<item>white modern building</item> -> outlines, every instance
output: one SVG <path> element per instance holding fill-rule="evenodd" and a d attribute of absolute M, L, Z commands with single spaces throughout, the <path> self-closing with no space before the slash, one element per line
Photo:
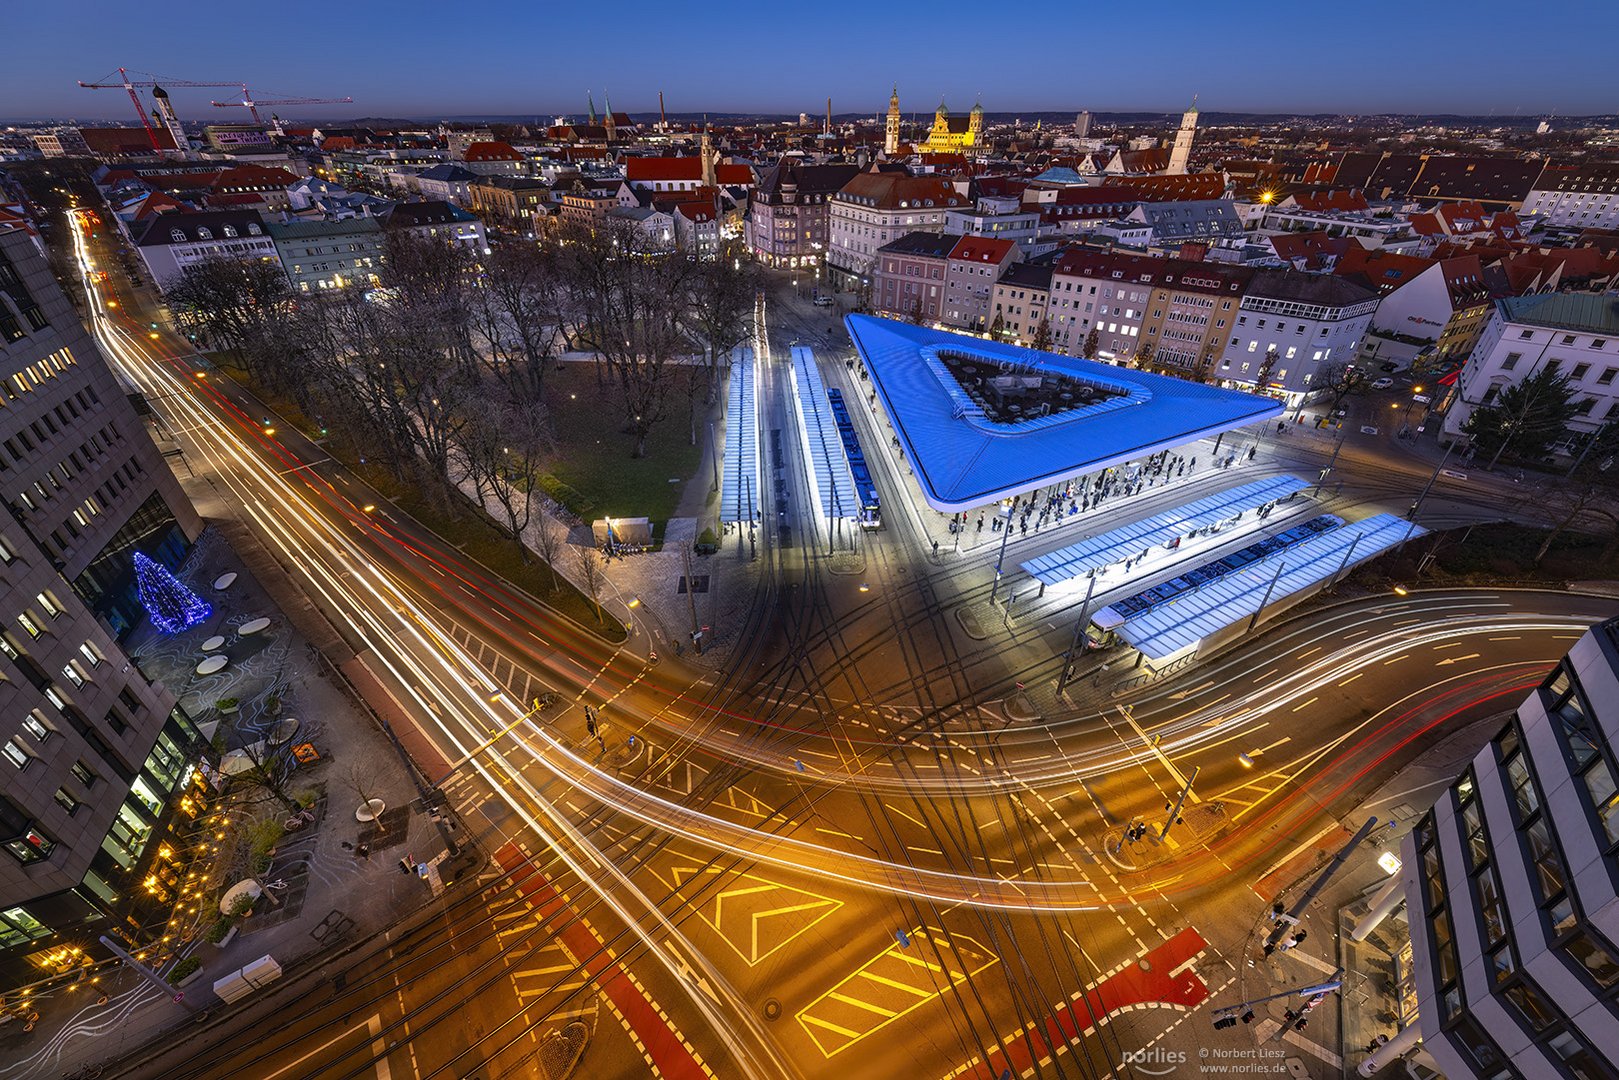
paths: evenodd
<path fill-rule="evenodd" d="M 1407 836 L 1402 845 L 1403 893 L 1411 935 L 1418 1018 L 1360 1068 L 1361 1075 L 1398 1076 L 1395 1058 L 1426 1054 L 1448 1080 L 1614 1077 L 1619 1035 L 1619 755 L 1619 622 L 1609 621 L 1590 629 Z"/>
<path fill-rule="evenodd" d="M 1619 229 L 1619 162 L 1592 162 L 1573 167 L 1547 166 L 1526 198 L 1519 216 L 1527 228 L 1537 219 L 1553 224 L 1578 228 Z"/>
<path fill-rule="evenodd" d="M 1235 328 L 1214 374 L 1222 384 L 1252 389 L 1271 349 L 1276 351 L 1276 361 L 1267 380 L 1267 391 L 1282 393 L 1290 408 L 1301 404 L 1321 388 L 1314 384 L 1319 371 L 1336 364 L 1352 365 L 1357 351 L 1380 303 L 1377 292 L 1347 279 L 1328 275 L 1261 269 L 1255 272 L 1241 300 Z"/>
<path fill-rule="evenodd" d="M 1593 433 L 1610 420 L 1619 419 L 1614 403 L 1619 397 L 1619 294 L 1545 293 L 1495 300 L 1494 310 L 1463 367 L 1446 408 L 1443 435 L 1446 441 L 1460 436 L 1468 417 L 1480 406 L 1492 403 L 1505 389 L 1548 367 L 1565 376 L 1579 410 L 1570 425 L 1574 437 L 1557 449 L 1576 453 L 1579 436 Z"/>
<path fill-rule="evenodd" d="M 209 212 L 164 214 L 148 219 L 134 235 L 134 245 L 159 289 L 166 289 L 187 266 L 214 258 L 278 260 L 277 250 L 257 211 L 213 211 Z"/>

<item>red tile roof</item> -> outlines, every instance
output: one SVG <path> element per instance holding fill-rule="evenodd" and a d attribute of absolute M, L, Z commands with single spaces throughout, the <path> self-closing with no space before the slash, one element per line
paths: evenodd
<path fill-rule="evenodd" d="M 1342 254 L 1332 272 L 1340 276 L 1359 277 L 1381 294 L 1386 295 L 1406 284 L 1434 265 L 1434 260 L 1377 249 L 1363 249 L 1357 242 Z"/>
<path fill-rule="evenodd" d="M 152 191 L 140 206 L 135 215 L 135 221 L 144 220 L 162 213 L 175 212 L 192 212 L 190 207 L 161 191 Z"/>
<path fill-rule="evenodd" d="M 320 148 L 325 151 L 332 151 L 353 150 L 358 146 L 356 138 L 352 136 L 334 136 L 324 139 Z"/>
<path fill-rule="evenodd" d="M 523 161 L 523 156 L 508 144 L 500 141 L 481 141 L 468 144 L 462 159 L 469 162 L 494 161 Z"/>
<path fill-rule="evenodd" d="M 711 204 L 696 202 L 682 203 L 675 207 L 675 213 L 695 223 L 704 223 L 713 221 L 715 216 L 713 208 Z"/>
<path fill-rule="evenodd" d="M 976 236 L 964 236 L 954 247 L 949 254 L 948 259 L 974 263 L 999 264 L 1016 246 L 1012 241 L 996 238 Z"/>
<path fill-rule="evenodd" d="M 1204 200 L 1221 198 L 1225 191 L 1225 181 L 1219 173 L 1197 173 L 1150 176 L 1115 176 L 1107 178 L 1106 185 L 1131 189 L 1140 201 Z"/>
<path fill-rule="evenodd" d="M 1325 190 L 1300 192 L 1292 196 L 1295 204 L 1299 209 L 1313 212 L 1330 211 L 1363 212 L 1369 210 L 1369 205 L 1363 193 L 1357 189 L 1331 189 Z"/>
<path fill-rule="evenodd" d="M 840 201 L 851 201 L 881 209 L 915 208 L 920 209 L 944 209 L 965 207 L 969 203 L 946 179 L 935 176 L 912 176 L 901 173 L 877 173 L 867 172 L 854 177 L 834 198 Z"/>
<path fill-rule="evenodd" d="M 677 181 L 700 181 L 702 177 L 702 163 L 700 158 L 695 157 L 632 157 L 625 160 L 626 179 L 632 182 Z"/>
<path fill-rule="evenodd" d="M 100 156 L 149 156 L 154 154 L 151 140 L 143 128 L 79 128 L 79 132 L 93 154 Z M 155 132 L 159 146 L 166 150 L 176 149 L 173 139 L 167 128 L 155 127 Z"/>

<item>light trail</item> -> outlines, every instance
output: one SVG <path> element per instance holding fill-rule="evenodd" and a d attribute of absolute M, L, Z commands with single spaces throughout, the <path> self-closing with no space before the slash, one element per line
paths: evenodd
<path fill-rule="evenodd" d="M 194 444 L 257 527 L 326 603 L 327 618 L 341 612 L 349 629 L 417 704 L 418 727 L 445 761 L 456 760 L 520 714 L 502 715 L 486 698 L 498 688 L 467 653 L 438 633 L 431 641 L 422 629 L 434 621 L 405 590 L 314 508 L 286 481 L 293 474 L 269 468 L 215 415 L 196 400 L 194 382 L 175 374 L 173 363 L 152 362 L 142 341 L 112 323 L 90 276 L 81 229 L 74 236 L 98 340 L 130 382 L 164 407 L 186 415 Z M 749 1075 L 765 1080 L 796 1073 L 763 1029 L 752 1007 L 612 860 L 593 846 L 496 747 L 472 761 L 472 766 L 565 865 L 642 941 Z M 702 976 L 727 999 L 728 1015 L 694 986 L 687 966 L 671 957 L 670 949 L 694 958 Z M 645 910 L 640 917 L 620 898 L 622 890 Z M 260 425 L 248 423 L 244 429 L 268 445 Z M 735 1036 L 738 1029 L 749 1032 L 753 1046 Z M 337 508 L 354 525 L 353 513 Z M 249 478 L 264 496 L 248 488 Z M 603 876 L 618 888 L 604 888 Z M 422 724 L 430 720 L 438 735 Z"/>
<path fill-rule="evenodd" d="M 151 361 L 144 341 L 110 324 L 91 281 L 85 287 L 97 311 L 96 333 L 135 385 L 165 391 L 149 395 L 164 408 L 184 414 L 196 444 L 262 531 L 356 635 L 416 703 L 421 732 L 448 762 L 511 722 L 516 713 L 500 713 L 485 697 L 497 688 L 468 653 L 434 625 L 437 620 L 288 483 L 295 476 L 314 489 L 307 469 L 269 470 L 218 417 L 197 400 L 195 381 L 174 374 L 175 364 Z M 645 906 L 660 933 L 703 966 L 708 981 L 723 990 L 751 1033 L 759 1028 L 750 1008 L 622 871 L 563 817 L 521 772 L 532 762 L 566 785 L 578 787 L 618 813 L 712 849 L 867 889 L 949 903 L 1024 911 L 1086 911 L 1110 905 L 1089 879 L 1015 883 L 1002 878 L 919 868 L 741 826 L 650 794 L 596 768 L 532 723 L 527 762 L 515 763 L 498 747 L 473 767 L 637 935 L 677 981 L 687 984 L 660 941 L 592 872 L 607 873 L 618 889 Z M 1258 688 L 1219 709 L 1224 718 L 1217 729 L 1199 729 L 1208 716 L 1199 709 L 1162 726 L 1185 734 L 1167 745 L 1176 750 L 1191 748 L 1223 731 L 1227 734 L 1314 689 L 1372 663 L 1391 650 L 1412 648 L 1412 638 L 1390 632 L 1318 659 L 1282 680 L 1292 686 L 1279 699 L 1276 687 Z M 1095 776 L 1141 756 L 1102 749 L 1065 754 L 1065 767 L 1008 775 L 1002 766 L 973 784 L 985 793 L 1003 791 L 1009 783 L 1022 785 Z M 1490 633 L 1584 628 L 1574 619 L 1526 622 L 1519 616 L 1490 624 Z M 734 1018 L 715 1017 L 700 994 L 689 994 L 740 1060 L 762 1068 L 729 1034 Z M 296 460 L 248 417 L 216 398 L 218 407 L 238 414 L 245 432 L 288 465 Z M 378 526 L 358 508 L 327 499 L 339 514 L 363 532 Z M 788 756 L 751 753 L 749 762 L 787 774 L 798 770 Z M 1428 631 L 1424 639 L 1479 629 L 1479 620 L 1456 617 L 1449 632 Z M 846 780 L 884 787 L 883 779 L 861 771 Z M 914 777 L 899 787 L 912 792 L 934 784 Z M 250 476 L 275 506 L 244 486 Z M 938 786 L 962 793 L 960 777 Z M 309 539 L 294 534 L 294 520 Z M 773 1057 L 774 1043 L 761 1034 Z"/>

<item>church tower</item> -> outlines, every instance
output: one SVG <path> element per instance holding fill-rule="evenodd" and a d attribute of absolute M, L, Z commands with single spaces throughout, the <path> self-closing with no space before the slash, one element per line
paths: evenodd
<path fill-rule="evenodd" d="M 1174 175 L 1183 175 L 1187 172 L 1198 115 L 1195 94 L 1192 105 L 1183 115 L 1180 126 L 1175 136 L 1167 172 Z"/>
<path fill-rule="evenodd" d="M 901 116 L 896 84 L 890 98 L 886 122 L 884 149 L 885 156 L 891 158 L 897 155 L 899 145 Z"/>
<path fill-rule="evenodd" d="M 970 114 L 966 146 L 975 147 L 982 145 L 982 134 L 984 113 L 980 99 L 973 108 Z"/>
<path fill-rule="evenodd" d="M 606 140 L 610 143 L 616 140 L 616 124 L 610 101 L 610 95 L 604 92 L 605 115 L 604 120 L 606 131 Z"/>
<path fill-rule="evenodd" d="M 709 128 L 705 120 L 700 147 L 702 182 L 705 186 L 717 187 L 717 168 L 716 155 L 713 145 Z"/>
<path fill-rule="evenodd" d="M 593 99 L 593 92 L 587 92 L 588 108 L 588 125 L 595 126 L 598 121 Z"/>

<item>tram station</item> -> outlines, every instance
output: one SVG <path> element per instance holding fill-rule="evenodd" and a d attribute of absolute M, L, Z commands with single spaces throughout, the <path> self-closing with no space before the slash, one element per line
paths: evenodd
<path fill-rule="evenodd" d="M 935 511 L 952 515 L 1049 489 L 1072 493 L 1088 486 L 1085 480 L 1112 469 L 1128 469 L 1199 440 L 1281 416 L 1284 404 L 1276 399 L 870 316 L 850 315 L 844 320 L 874 394 L 893 429 L 901 456 L 913 468 L 924 502 Z"/>

